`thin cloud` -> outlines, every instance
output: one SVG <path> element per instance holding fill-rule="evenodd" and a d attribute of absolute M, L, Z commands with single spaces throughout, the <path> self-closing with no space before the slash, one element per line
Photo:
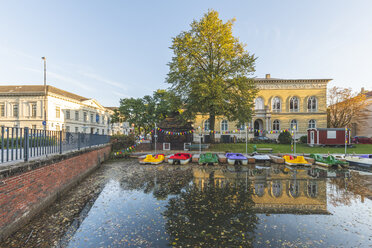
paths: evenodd
<path fill-rule="evenodd" d="M 110 92 L 114 95 L 115 95 L 122 98 L 129 98 L 131 97 L 127 95 L 119 92 L 114 91 Z"/>
<path fill-rule="evenodd" d="M 115 87 L 120 88 L 124 90 L 127 90 L 127 87 L 118 82 L 106 79 L 99 75 L 93 73 L 81 72 L 79 73 L 84 76 L 95 80 L 101 82 L 108 84 Z"/>

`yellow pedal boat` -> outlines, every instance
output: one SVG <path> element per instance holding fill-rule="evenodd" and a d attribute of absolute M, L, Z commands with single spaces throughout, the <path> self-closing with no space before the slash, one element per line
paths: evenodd
<path fill-rule="evenodd" d="M 162 163 L 164 160 L 165 159 L 164 154 L 158 154 L 154 156 L 150 154 L 148 154 L 144 159 L 139 161 L 140 164 L 156 164 L 154 165 Z"/>
<path fill-rule="evenodd" d="M 303 156 L 298 156 L 294 158 L 294 157 L 290 155 L 287 155 L 283 156 L 284 161 L 285 159 L 285 164 L 290 165 L 306 165 L 310 166 L 312 164 L 310 163 L 306 160 L 305 160 Z"/>

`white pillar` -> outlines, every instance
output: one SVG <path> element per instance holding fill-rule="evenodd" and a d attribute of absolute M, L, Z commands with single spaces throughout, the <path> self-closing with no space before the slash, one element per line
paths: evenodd
<path fill-rule="evenodd" d="M 268 117 L 265 117 L 266 121 L 266 128 L 263 129 L 269 130 L 269 126 Z"/>
<path fill-rule="evenodd" d="M 269 117 L 268 120 L 268 131 L 271 131 L 272 130 L 272 126 L 271 117 Z"/>

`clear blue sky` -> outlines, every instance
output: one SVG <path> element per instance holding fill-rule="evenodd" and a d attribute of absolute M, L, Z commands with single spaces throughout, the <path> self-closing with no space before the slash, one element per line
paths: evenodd
<path fill-rule="evenodd" d="M 333 78 L 331 86 L 352 87 L 357 91 L 362 87 L 372 90 L 372 0 L 296 1 L 277 0 L 269 1 L 205 1 L 173 1 L 95 1 L 91 0 L 37 1 L 0 1 L 0 84 L 43 84 L 43 65 L 40 57 L 47 56 L 48 84 L 91 98 L 95 98 L 105 106 L 117 106 L 121 97 L 140 97 L 157 89 L 168 87 L 165 80 L 168 69 L 167 64 L 171 58 L 171 38 L 188 28 L 193 19 L 200 19 L 208 9 L 216 9 L 224 21 L 236 17 L 233 33 L 248 45 L 246 49 L 258 57 L 255 76 L 262 77 L 267 73 L 279 78 Z"/>

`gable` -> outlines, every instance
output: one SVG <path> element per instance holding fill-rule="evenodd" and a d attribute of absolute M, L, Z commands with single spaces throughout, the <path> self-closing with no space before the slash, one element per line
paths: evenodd
<path fill-rule="evenodd" d="M 97 108 L 102 110 L 106 110 L 105 109 L 99 102 L 94 99 L 89 99 L 81 102 L 84 104 L 95 108 Z"/>

